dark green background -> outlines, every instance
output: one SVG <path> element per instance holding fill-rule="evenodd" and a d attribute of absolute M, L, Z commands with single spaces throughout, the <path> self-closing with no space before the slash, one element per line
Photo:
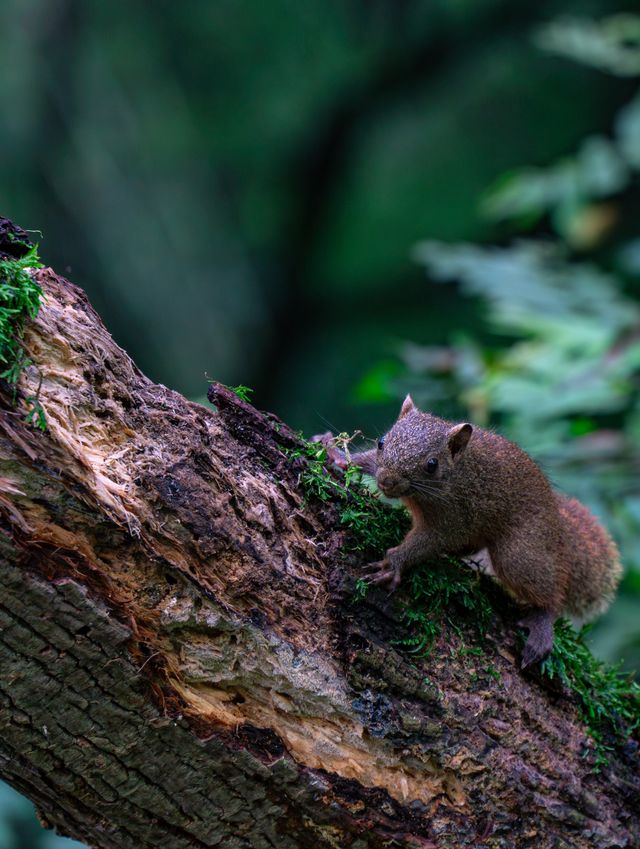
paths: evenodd
<path fill-rule="evenodd" d="M 423 272 L 410 261 L 410 248 L 419 238 L 484 239 L 491 234 L 477 212 L 480 193 L 505 170 L 525 163 L 542 164 L 568 151 L 591 129 L 605 127 L 628 92 L 628 85 L 540 52 L 530 39 L 535 26 L 570 10 L 597 14 L 613 5 L 601 2 L 430 2 L 343 0 L 104 4 L 93 0 L 5 0 L 1 62 L 0 209 L 23 226 L 41 230 L 43 258 L 84 287 L 117 340 L 151 377 L 196 398 L 205 394 L 205 372 L 226 383 L 254 386 L 257 404 L 275 411 L 293 425 L 314 432 L 330 418 L 339 429 L 383 426 L 392 411 L 353 407 L 353 386 L 377 360 L 392 355 L 399 340 L 444 341 L 453 329 L 474 326 L 475 312 L 425 283 Z"/>

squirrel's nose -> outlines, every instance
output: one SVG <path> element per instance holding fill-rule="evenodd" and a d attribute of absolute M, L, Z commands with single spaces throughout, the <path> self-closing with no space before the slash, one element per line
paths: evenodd
<path fill-rule="evenodd" d="M 382 469 L 380 469 L 376 478 L 377 485 L 382 492 L 389 497 L 399 497 L 407 491 L 408 483 L 401 475 Z"/>

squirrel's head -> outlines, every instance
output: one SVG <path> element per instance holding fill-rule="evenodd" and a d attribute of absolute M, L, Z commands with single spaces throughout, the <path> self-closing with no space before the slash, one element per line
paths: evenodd
<path fill-rule="evenodd" d="M 468 423 L 454 424 L 419 410 L 414 404 L 411 396 L 407 395 L 402 405 L 398 419 L 385 436 L 378 441 L 376 481 L 379 489 L 390 498 L 412 495 L 423 499 L 437 501 L 444 495 L 452 471 L 463 455 L 473 432 L 473 426 Z"/>

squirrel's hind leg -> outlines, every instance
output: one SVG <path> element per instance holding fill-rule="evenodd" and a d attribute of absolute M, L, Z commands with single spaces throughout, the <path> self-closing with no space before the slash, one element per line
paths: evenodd
<path fill-rule="evenodd" d="M 529 630 L 529 634 L 522 654 L 521 665 L 522 669 L 536 662 L 543 660 L 550 652 L 553 646 L 554 634 L 553 624 L 556 618 L 554 614 L 547 610 L 535 609 L 516 624 Z"/>
<path fill-rule="evenodd" d="M 550 652 L 553 645 L 553 624 L 563 606 L 565 577 L 556 553 L 548 543 L 549 529 L 532 522 L 525 525 L 520 525 L 512 531 L 496 539 L 489 547 L 490 556 L 498 580 L 521 605 L 528 607 L 531 612 L 519 623 L 530 631 L 523 653 L 521 666 L 524 668 L 542 659 Z"/>

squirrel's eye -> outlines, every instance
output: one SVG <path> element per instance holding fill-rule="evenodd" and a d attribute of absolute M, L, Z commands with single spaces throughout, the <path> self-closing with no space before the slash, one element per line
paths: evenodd
<path fill-rule="evenodd" d="M 378 443 L 377 444 L 378 450 L 382 450 L 384 445 L 385 437 L 383 436 L 378 439 Z"/>
<path fill-rule="evenodd" d="M 438 461 L 436 458 L 432 458 L 427 461 L 426 466 L 426 471 L 430 474 L 434 473 L 438 467 Z"/>

